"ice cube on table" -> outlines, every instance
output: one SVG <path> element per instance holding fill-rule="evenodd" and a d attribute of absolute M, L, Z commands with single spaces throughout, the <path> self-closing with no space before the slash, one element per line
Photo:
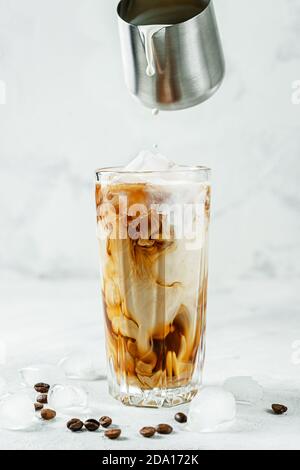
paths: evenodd
<path fill-rule="evenodd" d="M 197 432 L 208 432 L 217 431 L 219 426 L 224 423 L 232 422 L 236 416 L 236 404 L 234 396 L 229 392 L 220 387 L 205 387 L 199 391 L 197 395 L 192 402 L 189 411 L 188 426 L 190 431 Z"/>
<path fill-rule="evenodd" d="M 50 388 L 48 395 L 48 407 L 54 410 L 63 414 L 68 414 L 70 413 L 83 411 L 87 408 L 88 404 L 88 396 L 86 391 L 82 387 L 71 385 L 65 385 L 57 384 Z"/>
<path fill-rule="evenodd" d="M 34 423 L 35 412 L 33 402 L 27 394 L 22 392 L 6 395 L 0 402 L 0 427 L 11 430 L 20 430 L 29 428 Z"/>
<path fill-rule="evenodd" d="M 62 359 L 59 363 L 59 365 L 63 370 L 67 377 L 74 379 L 89 380 L 91 381 L 105 379 L 106 375 L 106 371 L 105 366 L 101 360 L 98 352 L 90 353 L 75 352 Z"/>
<path fill-rule="evenodd" d="M 225 390 L 231 392 L 234 396 L 237 402 L 245 403 L 254 404 L 262 400 L 263 396 L 263 389 L 261 385 L 251 377 L 245 376 L 227 378 L 223 386 Z"/>
<path fill-rule="evenodd" d="M 63 383 L 66 379 L 64 371 L 59 367 L 55 365 L 43 364 L 38 364 L 22 368 L 19 372 L 20 372 L 22 382 L 27 385 L 32 387 L 36 384 L 40 382 L 46 383 L 50 385 L 53 385 L 57 383 Z"/>

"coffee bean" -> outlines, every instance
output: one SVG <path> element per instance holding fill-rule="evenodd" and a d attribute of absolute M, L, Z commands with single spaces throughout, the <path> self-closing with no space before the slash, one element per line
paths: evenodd
<path fill-rule="evenodd" d="M 121 429 L 115 428 L 113 428 L 106 431 L 105 432 L 105 436 L 110 439 L 117 439 L 121 434 Z"/>
<path fill-rule="evenodd" d="M 149 438 L 153 437 L 156 432 L 156 429 L 153 427 L 144 427 L 138 432 L 144 437 Z"/>
<path fill-rule="evenodd" d="M 101 417 L 99 421 L 101 426 L 105 428 L 109 427 L 112 423 L 112 419 L 111 418 L 107 416 L 102 416 L 104 417 Z"/>
<path fill-rule="evenodd" d="M 285 405 L 277 404 L 272 404 L 272 408 L 274 413 L 277 415 L 281 415 L 287 412 L 288 410 L 288 409 Z"/>
<path fill-rule="evenodd" d="M 36 401 L 39 403 L 43 404 L 47 404 L 48 402 L 48 398 L 47 394 L 41 394 L 37 396 Z"/>
<path fill-rule="evenodd" d="M 100 424 L 97 420 L 93 419 L 89 419 L 85 421 L 84 425 L 87 430 L 91 432 L 93 432 L 97 430 L 99 428 Z"/>
<path fill-rule="evenodd" d="M 54 410 L 50 409 L 45 409 L 45 408 L 41 410 L 41 417 L 45 420 L 51 420 L 55 418 L 56 414 L 56 412 Z"/>
<path fill-rule="evenodd" d="M 41 411 L 39 410 L 43 409 L 43 407 L 44 405 L 40 403 L 34 403 L 35 411 Z"/>
<path fill-rule="evenodd" d="M 45 394 L 43 393 L 48 393 L 50 386 L 48 384 L 44 383 L 36 383 L 38 384 L 34 385 L 35 390 L 39 393 Z"/>
<path fill-rule="evenodd" d="M 187 421 L 187 417 L 184 413 L 178 412 L 180 413 L 175 414 L 175 420 L 180 423 L 186 423 Z"/>
<path fill-rule="evenodd" d="M 74 418 L 67 422 L 67 428 L 73 432 L 77 432 L 81 430 L 83 426 L 83 422 L 80 419 Z"/>
<path fill-rule="evenodd" d="M 156 427 L 156 431 L 160 434 L 171 434 L 173 430 L 173 429 L 170 425 L 166 424 L 160 424 Z"/>

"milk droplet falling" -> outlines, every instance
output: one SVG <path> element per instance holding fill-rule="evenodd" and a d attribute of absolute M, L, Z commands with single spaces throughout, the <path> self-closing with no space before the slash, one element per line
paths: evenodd
<path fill-rule="evenodd" d="M 156 70 L 154 56 L 154 51 L 153 36 L 161 30 L 176 24 L 184 22 L 200 13 L 206 6 L 200 5 L 204 2 L 199 2 L 199 0 L 193 0 L 192 4 L 187 4 L 186 0 L 182 0 L 180 1 L 176 1 L 174 6 L 169 1 L 166 6 L 158 5 L 148 9 L 148 0 L 144 6 L 145 10 L 133 18 L 132 17 L 130 22 L 138 28 L 141 37 L 144 44 L 147 63 L 146 74 L 150 77 L 155 76 Z M 144 2 L 140 0 L 140 8 L 142 8 Z"/>
<path fill-rule="evenodd" d="M 147 64 L 146 72 L 147 76 L 152 77 L 156 74 L 156 70 L 154 56 L 154 51 L 153 36 L 159 31 L 170 25 L 144 25 L 142 26 L 138 26 L 139 32 L 144 44 L 145 49 L 145 53 Z"/>

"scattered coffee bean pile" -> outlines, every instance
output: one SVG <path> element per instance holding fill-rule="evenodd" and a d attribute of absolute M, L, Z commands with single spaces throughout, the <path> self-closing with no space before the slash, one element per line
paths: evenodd
<path fill-rule="evenodd" d="M 104 433 L 105 437 L 112 440 L 119 438 L 121 434 L 121 428 L 112 428 L 108 429 L 112 423 L 112 419 L 108 416 L 103 416 L 98 420 L 92 418 L 88 419 L 84 422 L 77 418 L 73 418 L 67 422 L 67 428 L 73 432 L 79 432 L 84 429 L 90 432 L 95 432 L 101 427 L 107 429 Z M 56 411 L 48 408 L 45 408 L 44 405 L 48 404 L 48 393 L 51 386 L 45 383 L 37 383 L 34 388 L 38 394 L 36 398 L 36 402 L 34 403 L 35 411 L 40 413 L 42 419 L 49 421 L 56 417 Z M 152 438 L 157 433 L 161 435 L 168 435 L 172 433 L 173 429 L 171 425 L 162 423 L 155 427 L 151 426 L 145 426 L 139 430 L 140 435 L 146 438 Z M 272 409 L 275 415 L 283 415 L 289 410 L 285 405 L 279 404 L 272 404 Z M 174 419 L 181 424 L 187 423 L 188 418 L 184 413 L 180 412 L 175 414 Z"/>
<path fill-rule="evenodd" d="M 50 387 L 51 386 L 45 383 L 37 383 L 34 387 L 34 388 L 38 394 L 36 398 L 36 402 L 34 403 L 35 411 L 40 411 L 41 418 L 47 421 L 49 421 L 55 418 L 56 417 L 56 413 L 54 410 L 47 408 L 44 407 L 45 404 L 48 404 L 48 394 Z"/>
<path fill-rule="evenodd" d="M 159 424 L 158 426 L 154 427 L 150 426 L 148 427 L 144 427 L 139 431 L 142 436 L 146 438 L 150 438 L 154 436 L 156 433 L 161 434 L 171 434 L 173 430 L 173 429 L 170 425 L 166 424 Z"/>
<path fill-rule="evenodd" d="M 77 418 L 70 419 L 67 423 L 67 427 L 70 431 L 74 432 L 78 432 L 84 429 L 90 432 L 94 432 L 98 430 L 100 426 L 106 429 L 112 424 L 112 419 L 107 416 L 102 416 L 99 420 L 93 419 L 88 419 L 84 422 Z M 110 439 L 117 439 L 121 434 L 121 429 L 117 428 L 112 428 L 104 432 L 105 436 Z"/>
<path fill-rule="evenodd" d="M 168 424 L 159 424 L 159 425 L 155 427 L 149 426 L 144 427 L 140 429 L 139 433 L 145 438 L 149 438 L 153 437 L 156 433 L 163 435 L 167 435 L 172 433 L 173 431 L 173 427 Z M 186 423 L 187 421 L 187 416 L 183 413 L 176 413 L 174 417 L 175 420 L 180 423 Z"/>

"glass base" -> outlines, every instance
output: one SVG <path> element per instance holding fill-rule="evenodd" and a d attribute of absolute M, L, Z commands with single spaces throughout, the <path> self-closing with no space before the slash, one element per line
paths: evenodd
<path fill-rule="evenodd" d="M 161 389 L 155 389 L 147 391 L 136 390 L 131 393 L 122 393 L 114 391 L 114 387 L 110 387 L 110 394 L 115 398 L 127 406 L 155 408 L 168 407 L 172 407 L 184 404 L 190 402 L 195 396 L 199 390 L 199 386 L 191 385 L 177 388 L 160 390 Z"/>

